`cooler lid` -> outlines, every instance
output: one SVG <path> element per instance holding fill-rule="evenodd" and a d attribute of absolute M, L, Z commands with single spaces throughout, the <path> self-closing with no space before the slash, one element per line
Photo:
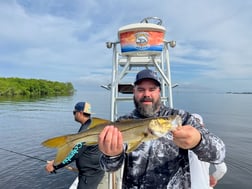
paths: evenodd
<path fill-rule="evenodd" d="M 118 32 L 120 33 L 129 31 L 140 30 L 138 29 L 142 30 L 146 30 L 150 31 L 151 30 L 156 31 L 160 31 L 165 32 L 166 29 L 162 26 L 156 24 L 150 23 L 134 23 L 136 24 L 131 24 L 123 26 L 120 28 L 119 28 Z"/>

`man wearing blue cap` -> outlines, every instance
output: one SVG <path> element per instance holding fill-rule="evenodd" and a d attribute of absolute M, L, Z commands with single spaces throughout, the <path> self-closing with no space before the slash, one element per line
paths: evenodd
<path fill-rule="evenodd" d="M 152 141 L 142 142 L 140 146 L 132 152 L 126 153 L 128 144 L 124 144 L 122 133 L 117 128 L 112 125 L 107 125 L 100 134 L 98 139 L 99 147 L 103 154 L 101 157 L 100 162 L 103 169 L 108 172 L 119 170 L 124 163 L 122 187 L 124 189 L 191 189 L 191 184 L 188 151 L 190 149 L 196 154 L 200 160 L 212 163 L 219 163 L 223 162 L 225 155 L 225 145 L 221 139 L 200 125 L 196 118 L 189 113 L 181 109 L 175 109 L 168 107 L 161 103 L 161 87 L 159 79 L 156 73 L 151 70 L 147 69 L 139 72 L 134 83 L 133 97 L 135 108 L 132 112 L 119 118 L 119 120 L 128 119 L 142 119 L 152 117 L 167 117 L 171 115 L 179 115 L 182 119 L 182 126 L 175 130 L 168 133 L 164 136 Z"/>
<path fill-rule="evenodd" d="M 59 165 L 54 165 L 54 161 L 50 161 L 46 166 L 46 170 L 51 173 L 56 171 L 58 169 L 64 167 L 74 161 L 76 161 L 76 165 L 79 171 L 78 178 L 78 182 L 77 189 L 93 189 L 97 188 L 102 179 L 104 175 L 104 171 L 100 167 L 99 162 L 99 158 L 101 154 L 98 148 L 98 145 L 86 146 L 82 143 L 78 143 L 73 149 L 65 159 Z M 75 121 L 76 121 L 82 124 L 78 132 L 82 132 L 86 130 L 91 123 L 91 105 L 87 102 L 78 102 L 75 106 L 73 112 L 74 117 Z M 73 188 L 75 187 L 70 187 Z"/>

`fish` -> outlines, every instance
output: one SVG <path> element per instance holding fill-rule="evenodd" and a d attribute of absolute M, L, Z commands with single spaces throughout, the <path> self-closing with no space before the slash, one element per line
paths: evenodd
<path fill-rule="evenodd" d="M 49 148 L 57 148 L 58 150 L 55 160 L 55 163 L 59 163 L 63 161 L 68 155 L 75 146 L 80 143 L 84 143 L 86 146 L 98 144 L 98 137 L 101 132 L 105 126 L 109 125 L 113 125 L 118 128 L 121 132 L 123 137 L 123 141 L 128 144 L 127 153 L 128 153 L 134 150 L 142 143 L 150 140 L 154 140 L 165 135 L 170 131 L 174 130 L 178 127 L 182 125 L 182 118 L 178 115 L 173 115 L 168 117 L 162 117 L 139 119 L 129 119 L 118 121 L 113 122 L 102 118 L 93 117 L 90 125 L 87 130 L 79 133 L 59 136 L 48 139 L 42 142 L 42 145 Z"/>

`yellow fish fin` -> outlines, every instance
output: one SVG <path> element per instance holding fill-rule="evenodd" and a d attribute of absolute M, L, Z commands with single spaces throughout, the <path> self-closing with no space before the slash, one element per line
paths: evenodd
<path fill-rule="evenodd" d="M 128 142 L 128 147 L 127 152 L 131 152 L 135 150 L 136 148 L 137 150 L 137 148 L 142 142 L 144 138 L 144 136 L 141 140 L 129 143 Z"/>
<path fill-rule="evenodd" d="M 62 162 L 69 154 L 73 148 L 73 147 L 68 145 L 64 145 L 60 147 L 59 148 L 55 159 L 55 163 L 56 165 Z"/>
<path fill-rule="evenodd" d="M 43 146 L 51 148 L 57 148 L 65 144 L 66 144 L 67 140 L 67 136 L 60 136 L 58 137 L 51 138 L 47 140 L 46 140 L 43 142 L 42 143 Z"/>
<path fill-rule="evenodd" d="M 118 122 L 122 123 L 126 123 L 134 121 L 132 120 L 134 119 L 123 119 Z M 135 121 L 139 121 L 141 120 L 133 120 Z"/>
<path fill-rule="evenodd" d="M 93 117 L 92 120 L 91 124 L 89 125 L 88 129 L 96 127 L 97 125 L 104 124 L 108 124 L 112 122 L 109 120 L 104 119 L 95 117 Z"/>

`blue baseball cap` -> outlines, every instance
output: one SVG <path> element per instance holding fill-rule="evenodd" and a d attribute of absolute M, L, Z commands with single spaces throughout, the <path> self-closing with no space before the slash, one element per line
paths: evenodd
<path fill-rule="evenodd" d="M 135 82 L 133 83 L 136 85 L 140 82 L 145 79 L 150 79 L 155 81 L 158 86 L 162 85 L 161 84 L 156 72 L 153 72 L 155 71 L 148 69 L 144 69 L 146 70 L 143 70 L 137 73 Z"/>
<path fill-rule="evenodd" d="M 91 114 L 91 105 L 87 102 L 78 102 L 75 106 L 75 108 L 74 106 L 75 111 L 82 112 L 87 114 Z"/>

